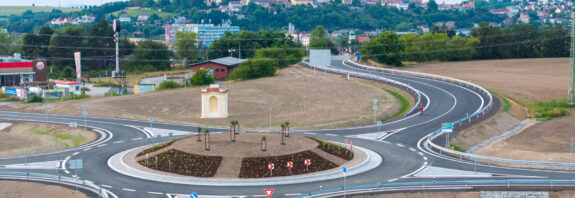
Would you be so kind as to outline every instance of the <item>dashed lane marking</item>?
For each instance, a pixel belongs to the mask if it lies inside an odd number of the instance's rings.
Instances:
[[[142,140],[144,138],[135,138],[131,139],[135,141],[136,140]]]
[[[386,141],[380,141],[387,144],[390,144],[390,142]]]
[[[87,151],[93,149],[91,147],[89,148],[83,149],[83,151]]]
[[[81,152],[76,152],[72,154],[74,156],[80,153]]]
[[[285,194],[285,196],[297,196],[302,194],[300,193],[294,193],[290,194]]]
[[[423,157],[425,158],[423,159],[427,161],[427,157]]]
[[[327,136],[337,136],[339,135],[333,134],[324,134]]]
[[[397,145],[396,143],[397,146],[402,147],[406,147],[403,145],[398,143]]]
[[[417,151],[413,148],[408,148],[412,151],[415,152]]]
[[[67,170],[65,170],[63,171],[67,174],[69,174],[71,173]]]
[[[125,142],[123,141],[115,141],[117,142],[112,142],[115,144]]]
[[[131,192],[135,192],[137,190],[125,188],[122,188],[122,190]]]
[[[313,135],[317,134],[316,133],[308,132],[304,132],[304,134]]]
[[[161,195],[164,193],[158,192],[154,192],[150,191],[146,193],[152,194]]]
[[[112,186],[106,185],[100,185],[103,187],[110,188],[114,188]]]
[[[419,155],[424,156],[424,154],[420,152],[418,152]]]
[[[96,146],[98,147],[103,147],[107,145],[108,144],[102,144],[100,145]]]
[[[267,197],[267,195],[253,195],[253,197]]]
[[[393,179],[388,180],[388,182],[398,181],[397,180],[399,179],[397,178]]]

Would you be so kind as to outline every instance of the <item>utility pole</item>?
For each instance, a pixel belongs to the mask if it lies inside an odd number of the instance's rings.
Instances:
[[[575,66],[575,13],[573,13],[572,16],[571,30],[570,34],[571,38],[570,61],[570,75],[569,82],[568,99],[570,104],[571,104],[575,103],[575,92],[574,94],[575,88],[575,78],[574,74]]]

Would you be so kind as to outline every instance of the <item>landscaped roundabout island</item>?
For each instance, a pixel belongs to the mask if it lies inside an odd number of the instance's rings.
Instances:
[[[138,149],[131,152],[125,157],[134,156],[129,162],[133,167],[144,171],[163,174],[210,178],[260,178],[294,176],[320,172],[336,168],[344,165],[349,166],[357,165],[366,158],[366,154],[356,149],[350,150],[350,145],[341,145],[319,139],[290,134],[283,135],[279,133],[259,133],[243,132],[235,134],[231,133],[205,134],[187,137]],[[270,164],[274,165],[270,171]],[[309,164],[305,165],[307,160]]]

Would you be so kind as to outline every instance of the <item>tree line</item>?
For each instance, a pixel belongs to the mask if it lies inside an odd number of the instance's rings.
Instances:
[[[372,40],[362,45],[360,50],[362,60],[370,59],[380,63],[397,66],[402,66],[404,61],[424,62],[437,61],[455,61],[474,60],[520,58],[559,57],[568,57],[570,40],[569,31],[560,25],[556,25],[536,27],[528,24],[520,24],[510,27],[503,28],[491,26],[487,23],[480,23],[478,27],[472,29],[469,36],[461,36],[439,31],[420,35],[416,34],[411,34],[399,35],[392,31],[387,31],[376,37]]]

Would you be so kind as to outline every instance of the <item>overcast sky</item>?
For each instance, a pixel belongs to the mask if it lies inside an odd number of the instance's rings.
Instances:
[[[38,6],[47,6],[58,7],[60,3],[61,7],[66,7],[78,5],[99,5],[103,3],[113,2],[118,1],[127,1],[125,0],[0,0],[0,6],[30,6],[34,4]]]

